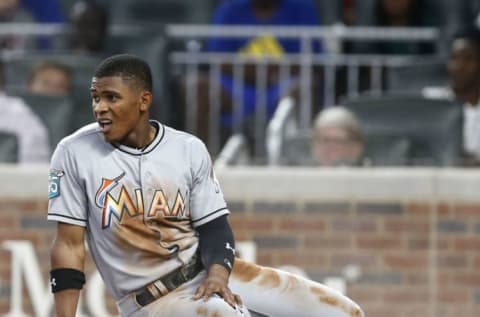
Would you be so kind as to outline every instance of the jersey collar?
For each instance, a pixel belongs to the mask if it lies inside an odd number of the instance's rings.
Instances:
[[[127,146],[122,144],[114,143],[113,144],[116,148],[123,152],[134,155],[144,155],[149,153],[154,150],[157,146],[162,140],[164,136],[165,132],[165,127],[159,122],[155,120],[150,120],[150,123],[156,127],[157,132],[154,139],[149,145],[142,149],[135,148]]]

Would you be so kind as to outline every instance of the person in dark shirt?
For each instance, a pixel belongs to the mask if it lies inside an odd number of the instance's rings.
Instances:
[[[434,27],[440,25],[439,14],[434,9],[436,8],[430,8],[424,0],[377,0],[375,11],[375,26],[382,27]],[[431,42],[399,42],[390,41],[386,42],[378,42],[373,44],[371,53],[384,54],[405,54],[418,55],[433,54],[435,51],[435,45]]]
[[[234,0],[223,2],[215,11],[212,25],[221,26],[249,25],[262,26],[320,26],[320,20],[313,2],[309,0]],[[239,38],[213,37],[209,39],[207,46],[208,52],[227,53],[236,53],[256,57],[263,57],[267,56],[281,59],[286,54],[301,53],[301,44],[299,39],[278,38],[270,34],[261,34],[252,38]],[[242,109],[244,118],[247,120],[253,116],[257,107],[258,97],[256,71],[255,62],[244,66],[244,78],[242,96],[234,95],[234,88],[236,84],[232,74],[233,70],[232,64],[222,65],[222,72],[220,81],[221,89],[221,124],[228,134],[233,125],[233,99],[243,100]],[[291,69],[291,77],[281,79],[278,65],[269,64],[267,71],[267,85],[266,92],[267,120],[272,116],[281,97],[293,88],[298,68],[295,64]],[[210,84],[208,76],[200,79],[199,113],[208,114],[210,108],[209,97],[206,93]],[[208,138],[209,115],[200,115],[197,122],[198,134],[204,141]],[[315,53],[322,53],[322,44],[318,40],[312,42],[311,50]]]
[[[24,8],[30,12],[37,22],[46,23],[61,23],[65,22],[65,17],[62,11],[61,5],[58,0],[21,0],[21,3]]]
[[[90,1],[83,0],[76,3],[72,8],[70,14],[70,20],[73,30],[73,34],[71,40],[71,47],[76,53],[94,54],[98,54],[102,53],[105,45],[108,25],[108,16],[106,11],[102,6]]]

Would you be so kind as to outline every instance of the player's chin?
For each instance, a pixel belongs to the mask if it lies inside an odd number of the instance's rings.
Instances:
[[[119,142],[120,138],[113,133],[111,132],[104,132],[103,135],[106,142],[110,143]]]

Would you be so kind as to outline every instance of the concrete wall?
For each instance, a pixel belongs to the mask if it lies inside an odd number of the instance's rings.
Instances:
[[[253,240],[257,246],[257,262],[267,266],[295,265],[305,269],[311,278],[320,281],[332,276],[344,276],[352,264],[360,268],[360,276],[347,281],[347,294],[364,307],[369,317],[443,316],[448,317],[480,316],[480,171],[447,169],[291,169],[238,168],[216,171],[226,197],[232,211],[231,221],[237,240]],[[53,235],[54,226],[45,221],[46,209],[47,167],[23,167],[2,166],[0,170],[0,240],[27,240],[32,241],[46,282],[48,267],[48,251]],[[11,253],[3,249],[0,253],[0,316],[10,310],[10,295]],[[31,313],[32,309],[28,294],[25,290],[24,310]],[[88,270],[94,270],[90,262]]]

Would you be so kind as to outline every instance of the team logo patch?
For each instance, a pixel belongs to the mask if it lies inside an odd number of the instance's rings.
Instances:
[[[51,199],[60,196],[60,178],[65,174],[62,170],[51,169],[49,175],[48,197],[48,199]]]

